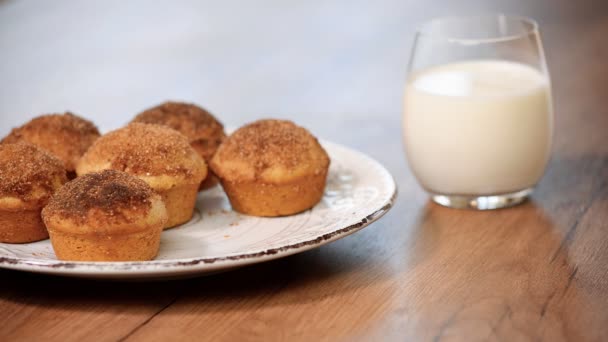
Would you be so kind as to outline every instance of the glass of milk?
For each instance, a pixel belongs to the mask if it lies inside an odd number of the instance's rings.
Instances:
[[[443,18],[433,20],[421,26],[415,38],[404,95],[403,136],[408,162],[416,178],[436,203],[453,208],[494,209],[515,205],[525,200],[542,176],[550,155],[553,121],[550,80],[537,23],[530,19],[500,15]]]

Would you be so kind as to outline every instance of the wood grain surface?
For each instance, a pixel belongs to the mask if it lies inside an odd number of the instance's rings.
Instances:
[[[0,2],[0,135],[34,115],[69,109],[94,120],[105,131],[122,125],[140,110],[169,98],[199,102],[231,126],[265,116],[290,118],[310,128],[318,136],[357,148],[382,162],[396,178],[400,193],[396,206],[383,219],[360,232],[326,246],[294,256],[214,276],[167,282],[137,283],[97,282],[0,270],[0,341],[161,341],[168,340],[261,341],[353,341],[607,341],[608,337],[608,1],[513,1],[319,1],[76,1],[4,1]],[[534,17],[540,22],[553,82],[556,114],[554,146],[550,165],[531,201],[515,208],[490,212],[459,211],[432,205],[407,168],[400,137],[401,95],[414,28],[424,20],[440,15],[502,11]]]

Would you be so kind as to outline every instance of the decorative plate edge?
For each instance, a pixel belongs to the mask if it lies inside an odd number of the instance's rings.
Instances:
[[[392,195],[385,205],[357,222],[346,227],[322,235],[312,239],[288,245],[257,252],[220,257],[204,258],[195,258],[190,260],[180,261],[158,261],[153,265],[147,264],[148,262],[121,263],[112,265],[115,271],[123,271],[133,269],[141,269],[149,266],[186,269],[201,264],[211,264],[232,261],[240,261],[278,255],[288,253],[297,250],[310,246],[317,245],[337,239],[339,237],[349,235],[363,228],[376,221],[389,211],[393,206],[398,194],[398,188],[393,178],[394,190]],[[10,269],[17,269],[13,266],[23,265],[39,267],[41,269],[71,269],[79,267],[101,268],[106,269],[109,265],[97,262],[71,262],[51,261],[50,263],[33,260],[9,257],[0,257],[0,266],[9,266]]]

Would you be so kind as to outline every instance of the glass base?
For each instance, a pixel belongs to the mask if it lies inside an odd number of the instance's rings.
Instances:
[[[436,203],[446,207],[461,209],[466,209],[487,210],[504,208],[516,205],[525,201],[532,192],[533,188],[529,188],[516,192],[494,195],[443,195],[431,193],[432,200]]]

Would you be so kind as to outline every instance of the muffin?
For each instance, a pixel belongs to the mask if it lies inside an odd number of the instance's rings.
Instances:
[[[20,127],[13,129],[0,143],[13,143],[21,141],[30,143],[52,154],[58,158],[63,162],[69,178],[75,178],[75,168],[78,161],[95,140],[100,136],[99,131],[93,123],[69,112],[63,114],[53,114],[40,116],[33,119]]]
[[[9,243],[28,243],[48,238],[48,233],[40,217],[41,210],[47,203],[54,192],[67,182],[66,173],[63,164],[60,160],[30,144],[22,143],[14,144],[0,144],[0,242]]]
[[[68,183],[56,192],[42,212],[42,217],[49,231],[52,246],[58,259],[76,261],[127,261],[150,260],[156,256],[159,249],[161,233],[167,220],[167,212],[160,196],[153,191],[145,182],[124,172],[113,170],[105,170],[98,173],[87,174]]]
[[[316,138],[305,129],[289,121],[275,120],[260,120],[240,128],[227,138],[211,160],[210,167],[219,178],[233,208],[242,213],[257,216],[280,216],[294,214],[310,208],[320,201],[323,194],[330,161],[326,151],[321,147]]]
[[[178,131],[187,137],[191,145],[204,160],[208,164],[218,148],[226,136],[223,125],[211,114],[203,108],[193,104],[178,102],[166,102],[155,107],[146,110],[135,117],[132,122],[148,123],[165,125]],[[211,188],[217,184],[217,177],[210,171],[208,175],[201,184],[201,190]]]
[[[189,144],[185,136],[178,132],[165,126],[139,123],[132,123],[125,127],[109,133],[99,138],[90,148],[78,163],[76,171],[79,176],[89,173],[109,169],[124,171],[144,180],[154,190],[161,195],[167,209],[168,219],[165,228],[170,228],[190,220],[192,216],[200,183],[207,176],[207,167],[204,161]]]

